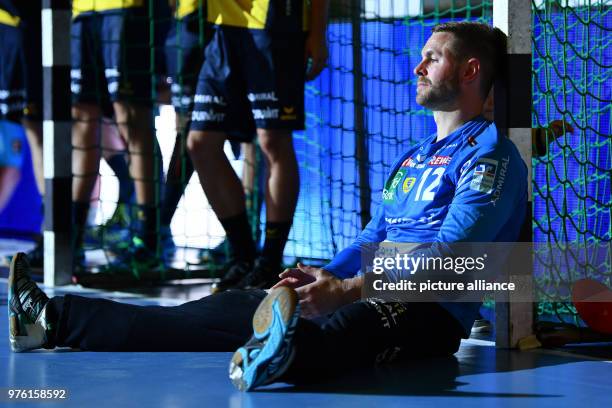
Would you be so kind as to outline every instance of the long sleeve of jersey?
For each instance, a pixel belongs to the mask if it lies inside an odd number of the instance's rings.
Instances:
[[[364,229],[353,243],[338,253],[329,264],[323,268],[337,277],[342,279],[355,276],[361,267],[361,257],[362,245],[382,242],[386,237],[386,225],[384,215],[384,205],[380,204],[376,209],[373,217]]]

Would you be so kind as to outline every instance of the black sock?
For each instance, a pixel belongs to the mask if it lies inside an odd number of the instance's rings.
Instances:
[[[157,208],[155,207],[144,205],[136,205],[136,215],[133,219],[135,220],[135,234],[141,239],[142,239],[146,247],[152,251],[157,251],[157,243],[158,239],[157,228]]]
[[[123,153],[118,153],[107,159],[105,159],[117,177],[119,182],[119,195],[118,202],[123,203],[129,203],[134,193],[134,183],[129,174],[129,168]]]
[[[187,184],[194,171],[193,165],[189,157],[184,157],[184,172],[181,171],[181,176],[175,178],[174,174],[179,171],[174,168],[180,164],[173,161],[171,161],[167,180],[165,185],[160,216],[160,224],[166,226],[170,225],[173,216]]]
[[[281,265],[284,250],[291,227],[291,222],[273,222],[269,221],[266,222],[264,246],[262,252],[262,257],[270,263]]]
[[[81,248],[89,210],[90,206],[90,202],[89,201],[85,202],[72,202],[72,212],[74,233],[73,250],[77,250]]]
[[[256,255],[256,250],[250,225],[248,221],[247,212],[240,213],[241,214],[223,219],[219,219],[225,230],[231,247],[231,251],[238,260],[249,262],[253,262]]]

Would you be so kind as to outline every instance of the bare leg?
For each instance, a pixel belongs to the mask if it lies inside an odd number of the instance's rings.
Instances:
[[[187,146],[195,168],[198,173],[202,187],[214,211],[220,219],[231,217],[245,212],[245,195],[240,181],[223,150],[226,134],[222,132],[204,131],[189,131]]]
[[[103,118],[101,125],[102,155],[105,160],[119,153],[123,153],[127,151],[127,145],[125,141],[121,136],[115,123],[109,118]]]
[[[269,170],[267,179],[265,200],[267,209],[266,216],[268,221],[277,222],[292,222],[299,192],[299,172],[294,150],[291,131],[257,129],[258,139]]]
[[[136,200],[139,205],[155,206],[156,201],[155,187],[156,187],[155,179],[158,173],[155,168],[155,142],[152,123],[152,112],[150,107],[138,106],[123,102],[114,102],[113,104],[120,133],[127,142],[130,156],[130,173],[135,182]]]
[[[72,139],[73,149],[72,158],[73,188],[72,195],[73,201],[82,203],[89,202],[91,195],[99,170],[100,153],[99,142],[99,134],[101,114],[100,108],[92,104],[78,103],[73,106],[72,111],[73,120],[72,133]]]

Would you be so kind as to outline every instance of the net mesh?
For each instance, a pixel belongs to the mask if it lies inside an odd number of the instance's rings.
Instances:
[[[611,1],[577,2],[559,1],[533,2],[533,127],[546,127],[551,121],[562,119],[575,130],[551,142],[546,155],[533,160],[534,200],[534,242],[548,242],[557,248],[566,248],[568,243],[576,244],[573,248],[584,248],[609,243],[612,237],[610,182],[612,164],[611,151],[611,90],[610,86],[612,57],[611,42],[612,16]],[[552,319],[572,323],[580,323],[574,308],[569,300],[568,288],[576,277],[570,271],[552,268],[548,273],[539,276],[537,287],[543,300],[538,305],[539,319]],[[592,277],[610,286],[612,270],[610,255],[592,257],[570,250],[568,256],[586,267]]]
[[[329,59],[327,67],[315,81],[307,83],[305,92],[306,130],[294,133],[294,144],[300,169],[300,195],[285,255],[287,264],[299,259],[323,263],[352,242],[364,225],[371,210],[379,204],[384,181],[393,160],[407,148],[435,130],[432,115],[415,103],[416,84],[412,70],[420,60],[421,48],[436,23],[452,20],[492,22],[493,1],[339,1],[331,2],[331,15],[328,31]],[[575,130],[551,142],[545,156],[532,159],[534,204],[533,237],[535,242],[549,242],[559,247],[568,242],[589,243],[609,242],[611,238],[610,179],[611,174],[610,99],[610,66],[612,62],[610,27],[612,18],[609,1],[578,2],[533,0],[533,127],[546,128],[551,121],[563,119]],[[213,248],[224,240],[223,230],[206,200],[196,175],[183,171],[180,176],[187,186],[171,224],[172,237],[179,248],[175,255],[176,267],[188,269],[195,262],[206,268],[214,268],[224,261],[206,252],[191,253],[181,248]],[[255,151],[255,159],[245,160],[244,151],[236,161],[229,145],[225,149],[237,173],[242,175],[246,162],[255,161],[247,188],[253,233],[257,238],[265,219],[265,205],[262,211],[263,175],[265,171],[259,151]],[[156,132],[166,173],[176,138],[175,111],[166,104],[158,109]],[[105,209],[95,222],[102,223],[110,217],[116,206],[116,177],[104,166],[100,208]],[[539,318],[577,322],[575,311],[568,302],[543,301],[538,304]],[[537,288],[544,296],[557,297],[574,277],[557,271],[538,277]],[[585,261],[596,262],[611,271],[610,258]],[[155,24],[165,20],[179,28],[182,22],[168,18],[156,20]],[[200,12],[197,24],[203,27],[204,17]],[[206,44],[203,31],[199,41]],[[608,275],[601,278],[609,285]],[[159,97],[157,88],[151,91]]]
[[[314,263],[322,263],[331,258],[354,239],[367,221],[370,211],[379,204],[383,185],[391,164],[406,148],[435,131],[432,114],[415,103],[416,81],[412,70],[420,60],[421,49],[434,25],[442,21],[461,20],[492,22],[492,1],[429,1],[421,2],[391,1],[371,1],[359,2],[339,0],[331,2],[331,14],[328,30],[329,61],[327,67],[317,79],[306,84],[305,100],[306,114],[306,131],[294,132],[294,144],[300,169],[300,195],[289,240],[285,250],[285,262],[291,263],[298,259],[307,259]],[[175,256],[175,266],[189,268],[194,262],[205,268],[213,268],[222,260],[207,250],[195,255],[180,248],[213,248],[224,240],[224,234],[201,189],[196,175],[183,171],[180,180],[187,185],[171,224],[172,235],[179,248]],[[254,234],[258,239],[265,220],[265,207],[262,203],[264,167],[259,152],[255,166],[249,165],[243,152],[232,164],[239,175],[248,177],[244,172],[246,167],[254,172],[253,181],[245,184]],[[177,129],[175,112],[170,106],[160,106],[155,122],[164,170],[167,174]],[[104,165],[102,189],[107,178],[107,190],[102,192],[100,209],[95,223],[104,223],[115,211],[117,199],[117,177]],[[156,16],[151,8],[152,28],[160,27],[169,19]],[[178,35],[173,45],[178,53],[186,52]],[[179,32],[183,20],[173,20],[169,23]],[[206,45],[206,34],[202,28],[199,39],[200,45]],[[199,12],[197,25],[204,26],[204,14]],[[151,56],[155,66],[161,63],[152,51]],[[152,90],[155,99],[159,99],[159,87]],[[235,158],[228,145],[226,150],[230,159]],[[354,89],[363,89],[358,95]]]

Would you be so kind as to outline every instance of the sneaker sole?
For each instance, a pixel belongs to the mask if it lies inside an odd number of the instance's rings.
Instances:
[[[13,296],[13,285],[15,278],[15,271],[17,260],[22,258],[26,255],[23,253],[18,253],[13,257],[9,269],[8,282],[8,296],[7,300],[8,308],[9,334],[9,340],[10,346],[13,352],[21,352],[39,348],[46,342],[46,335],[44,327],[44,321],[40,321],[45,316],[44,309],[37,321],[31,324],[20,322],[16,313],[11,308],[11,300]]]
[[[285,355],[290,349],[291,340],[299,315],[299,307],[297,294],[294,290],[286,287],[282,287],[273,290],[262,300],[254,315],[252,324],[255,338],[265,343],[259,353],[245,369],[244,362],[247,358],[248,351],[241,347],[233,355],[229,369],[230,378],[235,387],[242,391],[248,391],[259,385],[270,382],[284,372],[283,362],[285,366],[292,360]]]

